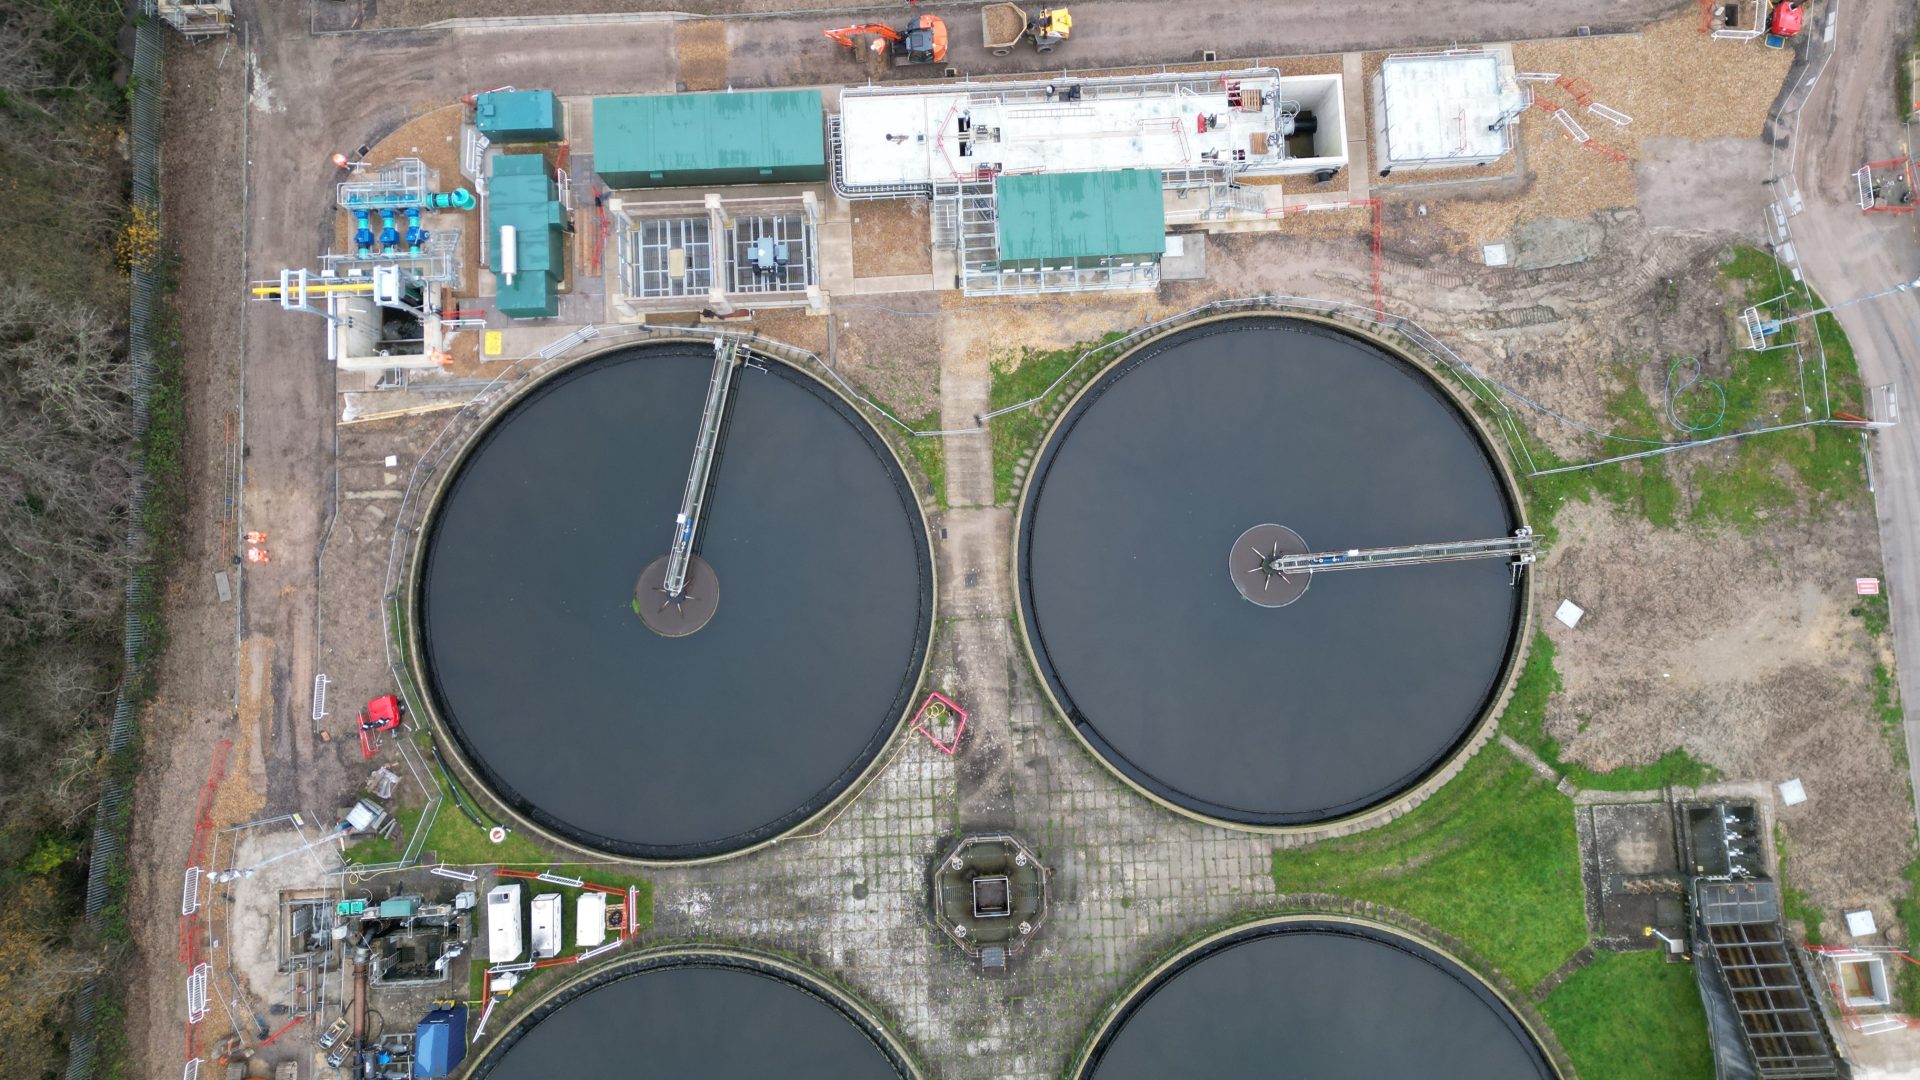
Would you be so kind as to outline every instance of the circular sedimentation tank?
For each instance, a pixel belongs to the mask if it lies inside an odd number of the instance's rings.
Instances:
[[[476,1080],[542,1080],[555,1076],[651,1076],[749,1080],[778,1076],[799,1080],[916,1080],[920,1074],[907,1052],[867,1006],[792,962],[736,948],[659,949],[595,972],[552,991],[481,1055],[469,1075]]]
[[[1477,425],[1424,369],[1380,343],[1316,321],[1290,317],[1235,317],[1204,323],[1140,345],[1097,374],[1064,412],[1036,460],[1022,500],[1018,542],[1018,597],[1030,652],[1049,691],[1085,743],[1115,771],[1157,800],[1196,817],[1250,828],[1306,828],[1367,814],[1419,786],[1466,746],[1500,696],[1513,664],[1526,597],[1504,558],[1316,573],[1310,590],[1296,575],[1274,591],[1252,568],[1275,552],[1346,550],[1508,536],[1521,524],[1511,482]],[[1241,540],[1259,544],[1244,568],[1231,560]]]
[[[931,561],[924,521],[901,466],[875,430],[828,386],[777,361],[738,370],[698,543],[697,573],[716,575],[721,599],[709,623],[682,638],[653,633],[639,616],[636,581],[671,545],[715,357],[710,341],[639,345],[596,356],[553,374],[523,393],[474,438],[437,497],[415,561],[416,652],[434,708],[473,773],[498,799],[551,834],[581,846],[644,860],[713,858],[754,847],[809,820],[856,781],[902,722],[924,663],[933,603]]]
[[[1368,920],[1290,915],[1211,935],[1155,968],[1108,1011],[1077,1061],[1071,1080],[1135,1080],[1201,1074],[1215,1076],[1287,1075],[1337,1080],[1419,1076],[1443,1080],[1556,1080],[1560,1075],[1531,1029],[1495,990],[1461,963],[1433,946]]]

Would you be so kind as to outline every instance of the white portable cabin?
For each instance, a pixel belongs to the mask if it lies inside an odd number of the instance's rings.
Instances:
[[[576,945],[583,949],[596,947],[604,943],[606,936],[606,922],[607,896],[603,893],[589,891],[581,894],[578,899],[576,913]]]
[[[491,889],[487,896],[487,920],[489,936],[489,962],[494,964],[507,963],[517,960],[523,951],[524,945],[521,905],[521,886],[517,884],[504,884]]]
[[[534,896],[531,903],[531,935],[532,955],[534,959],[547,959],[558,955],[562,945],[561,928],[563,899],[560,893],[546,893]]]

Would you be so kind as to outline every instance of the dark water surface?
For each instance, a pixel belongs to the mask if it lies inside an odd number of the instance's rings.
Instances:
[[[925,647],[931,600],[924,531],[903,478],[871,430],[821,385],[782,368],[738,373],[731,421],[701,536],[701,554],[719,576],[720,604],[712,624],[687,638],[665,639],[647,630],[629,606],[640,569],[668,549],[713,360],[710,348],[652,345],[623,351],[564,374],[499,420],[464,464],[433,525],[419,602],[433,694],[471,757],[505,799],[564,835],[604,849],[651,857],[683,857],[745,846],[791,827],[846,787],[878,750],[905,707]]]
[[[684,966],[646,972],[591,989],[537,1022],[484,1074],[491,1080],[547,1080],[558,1077],[664,1077],[710,1080],[897,1080],[902,1075],[874,1042],[842,1010],[789,982],[746,970]]]
[[[1244,529],[1268,521],[1292,527],[1316,551],[1507,535],[1517,525],[1488,452],[1463,416],[1425,374],[1354,338],[1295,321],[1242,320],[1178,335],[1095,384],[1043,453],[1026,503],[1020,599],[1048,681],[1084,734],[1111,761],[1149,789],[1202,813],[1253,823],[1306,823],[1365,809],[1418,782],[1444,759],[1483,714],[1505,668],[1521,600],[1503,560],[1320,574],[1292,606],[1269,611],[1241,599],[1228,576],[1229,549]]]
[[[1319,1080],[1542,1080],[1552,1075],[1535,1043],[1508,1009],[1468,973],[1418,943],[1378,930],[1281,928],[1228,946],[1175,969],[1135,1005],[1084,1076],[1099,1080],[1146,1080],[1265,1077]]]

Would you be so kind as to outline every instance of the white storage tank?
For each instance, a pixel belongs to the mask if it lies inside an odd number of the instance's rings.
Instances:
[[[531,905],[531,932],[532,954],[534,959],[547,959],[558,955],[561,947],[562,896],[558,892],[534,895]]]
[[[523,951],[524,943],[521,904],[521,886],[517,884],[503,884],[489,891],[487,898],[487,916],[489,952],[489,962],[494,964],[507,963],[517,960]]]
[[[589,891],[581,894],[578,899],[576,913],[576,945],[583,949],[596,947],[604,943],[606,936],[606,919],[607,897],[604,893]]]

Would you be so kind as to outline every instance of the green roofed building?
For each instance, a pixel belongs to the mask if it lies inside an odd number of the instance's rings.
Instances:
[[[601,178],[614,189],[682,187],[759,183],[809,183],[823,181],[827,175],[822,97],[817,90],[663,95],[595,99],[593,106],[594,165]]]
[[[543,318],[557,315],[557,293],[566,273],[565,235],[569,230],[566,212],[541,154],[500,155],[493,158],[487,196],[488,262],[497,279],[496,305],[503,314],[516,318]],[[510,282],[503,273],[502,227],[515,229],[516,272]]]
[[[556,142],[561,138],[562,123],[559,104],[554,93],[548,90],[528,90],[524,91],[494,91],[478,94],[475,104],[475,120],[478,131],[494,143]]]
[[[998,251],[1001,270],[1111,267],[1125,264],[1156,263],[1165,251],[1165,214],[1160,173],[1147,168],[1110,171],[1003,175],[996,180]]]

